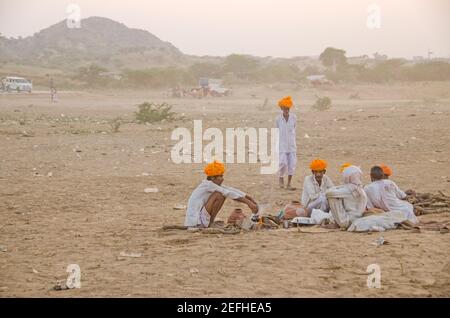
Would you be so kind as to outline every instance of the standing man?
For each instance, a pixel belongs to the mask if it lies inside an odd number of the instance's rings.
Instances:
[[[50,91],[51,102],[53,103],[57,101],[57,91],[54,85],[54,82],[53,77],[50,77],[49,81]],[[48,73],[47,75],[49,76]]]
[[[295,114],[290,113],[290,109],[292,108],[293,104],[291,97],[287,96],[279,101],[278,105],[283,112],[276,117],[276,126],[279,130],[279,182],[280,188],[285,188],[284,177],[287,173],[288,177],[286,188],[291,191],[296,190],[291,184],[292,177],[295,171],[297,158],[296,155],[296,129],[297,119]]]

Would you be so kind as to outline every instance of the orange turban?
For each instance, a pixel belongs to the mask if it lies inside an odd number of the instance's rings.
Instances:
[[[224,174],[225,170],[224,164],[220,162],[215,160],[214,162],[208,164],[204,169],[205,174],[209,177],[212,177],[222,175]]]
[[[343,164],[342,164],[339,170],[341,173],[348,167],[352,165],[352,164],[347,162]]]
[[[280,100],[279,99],[278,106],[281,107],[286,107],[290,108],[294,105],[293,104],[291,96],[288,96],[284,98]]]
[[[310,164],[310,169],[314,171],[321,171],[326,169],[327,167],[327,162],[324,160],[318,159],[314,159]]]
[[[391,176],[392,174],[392,169],[386,165],[379,165],[379,167],[381,167],[383,171],[384,174],[388,176]]]

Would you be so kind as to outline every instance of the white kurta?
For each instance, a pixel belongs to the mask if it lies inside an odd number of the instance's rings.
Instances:
[[[196,226],[202,223],[200,219],[200,214],[202,209],[207,202],[211,194],[215,192],[219,192],[227,198],[234,199],[245,197],[246,193],[234,188],[222,185],[220,186],[211,181],[207,180],[203,180],[192,193],[188,201],[185,220],[185,226],[192,227]]]
[[[308,208],[308,205],[320,198],[322,202],[324,199],[325,201],[320,203],[321,207],[312,207],[318,209],[325,210],[321,206],[327,201],[325,195],[325,191],[334,186],[332,180],[326,175],[323,176],[322,182],[320,186],[314,176],[315,175],[307,175],[304,180],[302,196],[301,201],[303,207]]]
[[[290,113],[287,122],[282,113],[276,117],[276,126],[279,130],[279,138],[278,142],[279,148],[279,176],[283,178],[286,174],[290,176],[294,175],[297,161],[296,154],[296,122],[297,120],[295,114]]]
[[[279,176],[283,178],[286,174],[289,176],[293,176],[295,172],[297,160],[296,153],[294,152],[288,152],[284,153],[280,153],[279,156]]]
[[[297,148],[296,147],[296,129],[297,119],[295,114],[291,113],[289,115],[288,121],[286,121],[282,113],[276,117],[276,126],[279,130],[279,153],[287,153],[296,152]]]
[[[414,213],[413,205],[408,202],[403,200],[407,195],[391,180],[384,179],[382,180],[378,180],[364,187],[364,189],[367,195],[368,199],[367,208],[378,208],[383,210],[387,212],[390,211],[399,211],[403,213],[406,218],[410,221],[414,223],[419,223]]]
[[[336,186],[331,188],[326,191],[326,196],[329,202],[332,219],[341,227],[348,228],[351,223],[358,218],[362,217],[363,213],[365,212],[365,208],[367,204],[367,197],[363,190],[359,192],[352,189],[352,185],[344,184],[345,185]]]

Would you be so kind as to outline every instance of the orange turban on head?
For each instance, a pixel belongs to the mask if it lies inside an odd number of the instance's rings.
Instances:
[[[324,160],[318,159],[314,159],[310,164],[310,169],[314,171],[321,171],[326,169],[327,167],[327,162]]]
[[[341,173],[348,167],[352,165],[351,163],[347,162],[343,164],[342,164],[339,170]]]
[[[388,176],[391,176],[392,174],[392,169],[388,166],[383,164],[378,166],[381,167],[383,171],[384,174]]]
[[[222,175],[224,174],[225,170],[224,164],[218,161],[214,160],[213,162],[208,164],[204,169],[205,174],[209,177],[212,177]]]
[[[279,99],[278,106],[280,107],[284,107],[291,108],[293,106],[293,102],[291,96],[286,96],[288,97],[285,97],[280,100]]]

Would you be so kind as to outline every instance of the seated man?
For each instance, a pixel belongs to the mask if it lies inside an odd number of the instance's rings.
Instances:
[[[333,187],[327,190],[326,194],[330,207],[330,211],[332,218],[332,226],[334,223],[334,227],[338,227],[346,229],[350,226],[353,221],[362,216],[366,209],[367,201],[367,197],[364,191],[362,181],[362,172],[359,167],[358,167],[352,165],[345,168],[342,173],[343,179],[343,185]]]
[[[312,174],[305,177],[304,182],[302,195],[301,202],[303,207],[306,208],[308,215],[311,215],[312,209],[319,209],[325,212],[329,211],[329,205],[325,195],[325,191],[334,186],[334,185],[330,178],[325,175],[327,166],[327,162],[325,160],[317,159],[310,162],[310,167]]]
[[[223,164],[215,160],[214,162],[207,165],[204,170],[207,177],[207,179],[202,181],[192,193],[188,201],[185,222],[185,226],[190,227],[208,227],[214,223],[215,218],[223,205],[226,198],[230,198],[239,202],[242,202],[248,205],[248,206],[255,215],[258,211],[258,205],[255,200],[243,192],[233,188],[222,185],[225,168]]]
[[[339,172],[341,173],[348,167],[352,165],[351,163],[347,162],[343,163],[340,167]]]
[[[392,169],[388,166],[383,164],[378,166],[382,168],[384,174],[383,179],[389,179],[389,178],[392,174]],[[400,199],[404,199],[407,197],[403,194],[415,196],[416,194],[417,193],[413,190],[406,190],[405,192],[401,191],[397,193],[397,197]]]
[[[401,199],[406,197],[406,194],[402,191],[399,188],[393,181],[384,179],[384,173],[382,168],[378,166],[371,167],[371,174],[370,174],[372,182],[364,188],[368,198],[367,207],[368,209],[375,208],[379,208],[386,212],[391,211],[400,211],[410,221],[414,223],[419,223],[414,213],[413,205]]]

